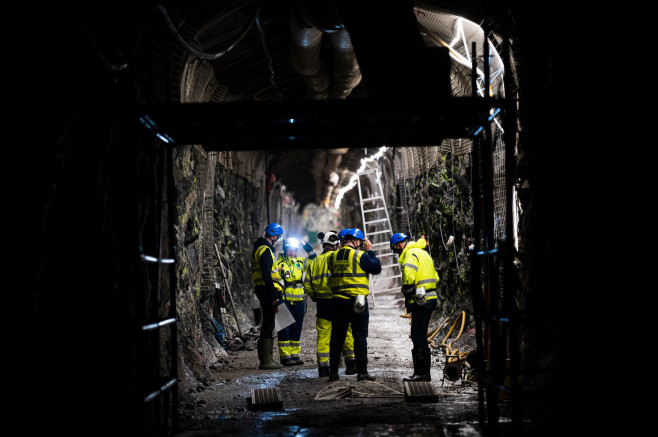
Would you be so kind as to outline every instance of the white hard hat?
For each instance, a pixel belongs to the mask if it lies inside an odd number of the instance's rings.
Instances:
[[[325,245],[323,244],[335,245],[339,243],[340,239],[337,234],[331,231],[330,231],[326,233],[325,233],[322,239],[322,244]]]

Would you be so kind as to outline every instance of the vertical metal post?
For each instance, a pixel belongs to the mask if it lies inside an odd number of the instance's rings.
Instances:
[[[523,407],[525,403],[519,385],[517,371],[521,359],[520,348],[517,337],[519,326],[523,321],[512,315],[516,307],[514,297],[516,285],[513,261],[516,250],[514,246],[514,210],[516,206],[513,201],[514,197],[513,189],[514,185],[515,165],[514,154],[516,143],[516,106],[512,91],[511,49],[509,35],[505,34],[503,42],[504,87],[505,91],[502,119],[504,132],[505,154],[505,165],[506,173],[505,177],[507,206],[506,211],[506,223],[504,247],[503,292],[503,303],[505,313],[510,315],[509,330],[510,370],[510,388],[512,395],[512,423],[515,430],[520,430],[523,422]]]
[[[483,341],[483,333],[482,316],[483,312],[482,303],[481,265],[478,253],[481,249],[480,239],[481,214],[480,166],[480,136],[473,138],[473,146],[472,151],[473,155],[472,178],[473,213],[474,217],[473,234],[473,239],[472,243],[474,248],[470,251],[471,271],[471,290],[474,316],[476,323],[476,330],[477,364],[478,372],[483,372],[484,368],[484,358],[485,349]],[[484,383],[484,379],[479,375],[477,379],[478,387],[479,421],[481,426],[485,426],[486,418],[484,413],[485,409],[484,394],[485,390]],[[477,98],[477,51],[475,41],[472,44],[472,90],[473,98]]]
[[[503,385],[505,365],[504,345],[501,341],[500,325],[498,315],[500,311],[499,278],[494,228],[493,175],[493,159],[494,141],[490,122],[485,122],[484,128],[486,149],[482,154],[483,193],[485,234],[484,239],[484,251],[486,283],[488,287],[488,313],[486,318],[489,323],[489,335],[488,364],[491,370],[491,382],[487,391],[487,409],[489,416],[488,424],[491,431],[496,432],[499,418],[498,405],[499,390]],[[484,37],[483,47],[485,100],[491,102],[492,98],[490,92],[490,49],[488,40],[489,34],[488,23],[483,23]]]

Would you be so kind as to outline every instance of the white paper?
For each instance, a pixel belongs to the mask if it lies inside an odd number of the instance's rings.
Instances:
[[[278,305],[278,310],[275,314],[275,324],[274,331],[278,333],[278,332],[292,324],[296,322],[294,318],[285,304]]]

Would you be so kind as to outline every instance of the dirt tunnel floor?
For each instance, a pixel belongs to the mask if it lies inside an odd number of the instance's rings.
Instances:
[[[385,296],[377,299],[373,309],[371,304],[368,344],[369,372],[377,378],[374,382],[365,381],[357,382],[356,375],[344,376],[344,366],[339,370],[340,380],[332,382],[318,376],[315,352],[316,331],[315,326],[316,304],[309,300],[302,334],[301,349],[304,365],[288,367],[277,370],[258,370],[257,350],[241,350],[229,353],[229,371],[223,371],[202,391],[195,393],[196,403],[181,406],[181,436],[228,436],[339,435],[343,436],[358,435],[379,436],[388,435],[479,436],[477,383],[443,380],[443,367],[445,359],[438,349],[432,349],[432,385],[438,394],[438,402],[414,402],[405,397],[403,378],[413,374],[409,320],[399,316],[403,313],[394,297]],[[257,412],[248,404],[252,389],[278,388],[283,408]],[[275,347],[274,357],[278,362],[278,353]]]

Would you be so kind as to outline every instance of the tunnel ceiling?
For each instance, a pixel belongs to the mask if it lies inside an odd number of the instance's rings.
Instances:
[[[277,0],[268,2],[232,1],[197,2],[193,5],[177,1],[159,4],[154,13],[161,20],[184,54],[181,58],[183,64],[199,63],[212,71],[212,81],[194,85],[192,78],[181,84],[182,88],[203,88],[205,102],[308,102],[303,78],[291,67],[290,58],[291,31],[290,26],[291,9],[296,2]],[[354,142],[338,143],[319,143],[317,147],[325,150],[332,148],[342,156],[335,168],[325,168],[325,177],[318,176],[316,161],[323,155],[311,144],[301,149],[294,149],[282,142],[267,141],[269,126],[252,129],[263,137],[255,141],[257,149],[268,150],[271,169],[302,206],[308,203],[321,204],[323,199],[319,194],[327,191],[327,175],[333,171],[342,174],[355,171],[369,151],[373,154],[382,143],[364,141],[363,145]],[[478,2],[452,2],[426,1],[416,3],[416,16],[427,47],[450,43],[453,54],[452,73],[461,70],[463,75],[470,75],[469,43],[475,41],[481,46],[483,35],[480,27],[471,22],[464,26],[455,14],[478,16],[481,9]],[[364,102],[370,98],[365,79],[350,91],[347,102]],[[325,33],[322,45],[322,59],[330,65],[336,61],[328,58],[329,44]],[[502,67],[498,58],[494,57],[492,64],[492,78]],[[462,96],[465,90],[455,86],[454,79],[450,91],[452,96]],[[391,30],[384,25],[378,27],[375,23],[371,29],[384,35]],[[411,100],[422,100],[423,86]],[[336,124],[332,130],[348,129],[349,125]],[[319,10],[331,11],[332,2],[320,2],[329,8]],[[224,116],[212,114],[223,120],[230,119],[230,113]],[[393,83],[391,89],[402,88],[406,85]],[[180,120],[190,115],[177,114],[175,119]],[[385,120],[380,128],[385,131],[389,122]],[[198,117],[194,114],[194,123],[198,124]],[[342,184],[349,178],[341,178]],[[210,123],[217,124],[215,117]],[[453,137],[459,133],[449,132]],[[212,94],[207,91],[212,86]]]

